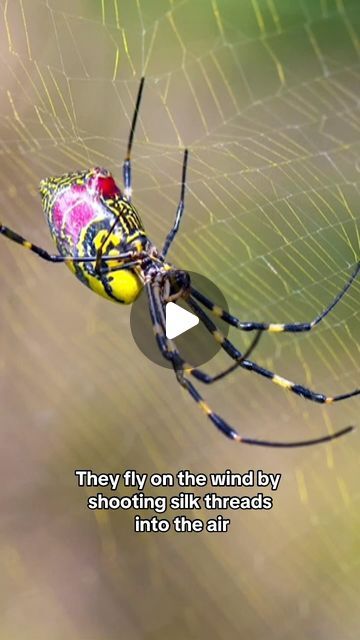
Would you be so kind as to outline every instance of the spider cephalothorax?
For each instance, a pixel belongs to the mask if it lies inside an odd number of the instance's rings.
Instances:
[[[191,281],[190,276],[186,271],[177,269],[173,269],[163,272],[160,279],[161,298],[163,303],[174,302],[180,298],[187,299],[190,294]]]
[[[253,372],[302,397],[318,403],[331,404],[360,394],[360,389],[334,396],[328,396],[288,380],[248,359],[263,332],[291,332],[296,333],[309,331],[323,320],[345,295],[360,271],[360,262],[335,298],[312,322],[277,323],[242,321],[218,306],[193,286],[187,272],[176,268],[166,261],[168,251],[177,233],[184,210],[188,150],[184,151],[180,198],[173,225],[166,237],[161,251],[157,250],[147,236],[139,214],[131,203],[131,149],[144,83],[142,78],[137,97],[123,168],[124,190],[120,189],[109,171],[97,167],[89,170],[73,172],[42,180],[40,186],[43,208],[59,254],[54,255],[28,241],[0,223],[0,233],[48,261],[67,264],[80,281],[97,293],[111,300],[127,304],[134,302],[144,286],[148,295],[149,309],[156,340],[163,357],[171,362],[178,381],[188,392],[205,414],[220,431],[233,440],[247,444],[277,447],[294,447],[315,444],[332,440],[352,430],[350,426],[316,439],[292,442],[279,442],[243,437],[207,405],[190,379],[189,375],[206,384],[211,384],[240,368]],[[167,302],[175,302],[181,298],[199,318],[209,333],[209,338],[217,341],[232,360],[231,366],[215,375],[211,375],[186,363],[173,342],[165,336],[165,306]],[[215,318],[219,318],[239,330],[258,332],[246,353],[242,353],[223,335],[205,309]]]

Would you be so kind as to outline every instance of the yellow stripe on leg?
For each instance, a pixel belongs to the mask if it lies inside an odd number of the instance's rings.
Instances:
[[[216,330],[212,332],[212,334],[214,338],[219,344],[223,344],[224,340],[225,339],[223,334],[220,331]]]
[[[291,389],[294,385],[294,383],[282,377],[275,374],[272,379],[274,383],[286,389]]]
[[[201,409],[206,415],[210,415],[212,412],[210,408],[205,401],[198,401],[198,404]]]
[[[213,305],[211,309],[211,312],[217,317],[222,318],[223,314],[223,309],[220,307],[216,305]]]
[[[284,324],[280,324],[270,323],[268,327],[268,331],[276,333],[283,332],[284,330],[285,325]]]

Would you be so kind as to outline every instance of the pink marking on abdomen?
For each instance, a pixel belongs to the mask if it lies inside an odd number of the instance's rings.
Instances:
[[[59,237],[64,234],[71,239],[72,243],[77,244],[82,229],[88,225],[92,220],[99,216],[99,204],[94,197],[94,193],[89,193],[85,185],[73,185],[61,193],[54,204],[53,213],[53,223],[55,230]]]

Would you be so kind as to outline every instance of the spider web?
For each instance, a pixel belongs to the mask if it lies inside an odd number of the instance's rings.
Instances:
[[[133,151],[133,198],[152,240],[160,247],[173,219],[178,201],[183,148],[190,149],[185,218],[169,257],[177,266],[204,274],[221,288],[233,313],[244,319],[284,322],[312,320],[341,288],[359,257],[359,4],[342,0],[255,0],[229,1],[85,2],[14,0],[0,3],[0,177],[1,221],[43,247],[51,247],[37,191],[40,178],[94,165],[106,166],[119,180],[139,79],[144,73],[146,82]],[[4,439],[10,452],[7,464],[14,465],[20,440],[28,453],[27,475],[39,461],[60,478],[75,466],[129,468],[175,470],[180,465],[200,471],[253,466],[286,473],[278,517],[264,521],[273,550],[268,552],[263,532],[255,532],[252,518],[242,523],[241,536],[262,550],[245,561],[243,595],[251,601],[254,618],[245,618],[238,628],[256,638],[262,629],[259,619],[266,619],[274,639],[307,631],[309,602],[293,584],[290,597],[287,590],[297,553],[307,550],[317,575],[301,574],[301,584],[320,596],[314,601],[321,631],[329,638],[345,637],[342,628],[321,599],[329,596],[329,582],[322,579],[321,571],[330,562],[333,576],[345,572],[342,592],[337,590],[337,620],[346,615],[348,638],[357,623],[350,613],[356,575],[353,555],[343,549],[340,559],[331,529],[336,524],[349,542],[355,540],[356,518],[350,507],[359,499],[357,435],[333,446],[298,452],[291,458],[274,453],[235,450],[220,438],[169,378],[170,374],[144,361],[130,337],[129,310],[107,304],[79,286],[66,270],[43,264],[21,249],[1,241],[2,310],[1,319],[1,387]],[[359,284],[355,284],[341,303],[311,335],[264,336],[255,356],[256,361],[295,381],[331,395],[346,392],[359,386]],[[349,424],[359,424],[357,399],[331,407],[315,406],[242,371],[213,388],[203,390],[211,405],[247,436],[289,440],[315,436]],[[284,588],[277,588],[272,611],[255,598],[251,561],[270,565],[277,557]],[[98,520],[105,560],[115,544],[112,524]],[[144,543],[145,565],[151,569],[156,542]],[[241,349],[248,345],[248,336],[231,331],[231,337]],[[227,570],[216,542],[216,567]],[[290,616],[278,626],[279,613],[290,606]],[[193,629],[205,623],[200,615],[187,624]],[[218,370],[227,360],[220,354],[211,366]],[[171,384],[171,393],[163,398],[162,390]],[[327,552],[319,550],[319,539],[324,540]],[[263,594],[275,585],[262,583]]]

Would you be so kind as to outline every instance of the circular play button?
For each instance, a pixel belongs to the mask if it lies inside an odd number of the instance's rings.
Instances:
[[[199,367],[214,357],[221,347],[196,314],[196,311],[189,306],[184,299],[180,298],[174,301],[163,305],[163,314],[165,321],[163,329],[166,337],[174,342],[182,358],[188,363],[195,367]],[[152,325],[147,295],[144,289],[140,296],[132,306],[130,319],[132,335],[138,347],[145,356],[153,362],[166,368],[172,368],[172,363],[164,358],[157,344]],[[192,286],[219,307],[228,311],[228,306],[223,294],[214,283],[207,278],[195,272],[187,272],[190,277]],[[229,325],[213,315],[209,309],[197,303],[222,333],[227,337],[229,329]]]
[[[179,305],[170,301],[165,307],[165,316],[166,320],[165,327],[165,334],[168,339],[173,339],[177,337],[196,326],[200,321],[198,316],[184,309]]]

